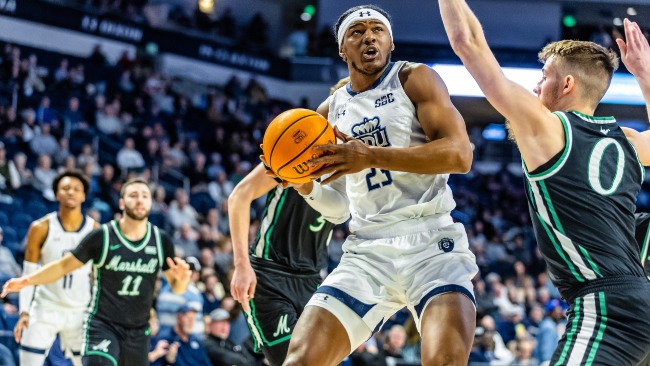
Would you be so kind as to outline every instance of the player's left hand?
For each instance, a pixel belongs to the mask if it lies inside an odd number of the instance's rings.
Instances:
[[[331,175],[322,181],[321,184],[327,184],[335,180],[344,175],[356,173],[371,166],[373,160],[373,156],[371,147],[356,139],[339,131],[337,127],[334,127],[334,131],[337,138],[343,142],[339,144],[327,144],[315,146],[314,150],[325,153],[318,158],[313,159],[308,162],[311,166],[323,164],[322,168],[318,169],[312,177],[312,179],[316,179],[322,176]]]
[[[189,266],[186,261],[181,258],[177,257],[172,258],[168,257],[166,260],[172,277],[176,278],[180,283],[189,283],[191,276],[192,272]]]
[[[650,77],[650,46],[639,26],[636,22],[632,22],[625,18],[624,23],[625,41],[621,39],[615,39],[621,51],[621,59],[628,70],[636,77]]]
[[[24,287],[29,285],[29,281],[27,277],[19,277],[17,278],[13,278],[6,282],[3,287],[0,297],[5,298],[10,292],[16,292],[20,291]]]

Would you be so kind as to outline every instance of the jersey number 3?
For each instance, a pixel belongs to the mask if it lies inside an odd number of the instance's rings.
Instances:
[[[371,168],[369,173],[366,176],[366,180],[369,192],[370,191],[392,184],[392,177],[389,170],[381,169]]]

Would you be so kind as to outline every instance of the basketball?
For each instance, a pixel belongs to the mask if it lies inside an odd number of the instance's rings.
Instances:
[[[298,108],[285,111],[273,119],[267,128],[263,138],[263,152],[269,167],[279,178],[294,183],[306,183],[310,181],[309,177],[311,173],[320,169],[320,165],[310,167],[306,162],[320,156],[312,147],[319,145],[335,143],[336,139],[333,128],[326,119],[316,112],[311,110]]]

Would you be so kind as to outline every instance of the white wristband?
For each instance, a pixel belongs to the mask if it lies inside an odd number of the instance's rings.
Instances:
[[[312,200],[310,201],[318,200],[321,198],[323,189],[320,183],[315,181],[313,181],[311,193],[304,195],[302,193],[298,192],[301,196],[307,200]]]
[[[19,314],[28,313],[34,296],[35,290],[35,286],[27,286],[20,290],[19,295]],[[25,261],[23,263],[23,276],[27,276],[35,272],[39,267],[37,263]]]

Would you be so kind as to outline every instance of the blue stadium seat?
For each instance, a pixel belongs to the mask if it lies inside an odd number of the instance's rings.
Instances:
[[[47,207],[44,203],[39,200],[33,200],[26,204],[25,211],[33,217],[37,217],[38,218],[43,216],[47,214],[49,211]]]
[[[8,215],[4,212],[0,211],[0,227],[4,227],[9,226],[9,220]]]
[[[199,213],[206,215],[209,210],[216,207],[216,202],[212,199],[208,193],[204,192],[196,193],[190,196],[190,205]]]
[[[13,227],[8,226],[4,226],[2,227],[3,231],[3,241],[5,242],[12,243],[19,242],[20,240],[16,231]]]

